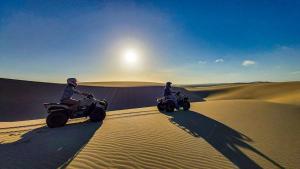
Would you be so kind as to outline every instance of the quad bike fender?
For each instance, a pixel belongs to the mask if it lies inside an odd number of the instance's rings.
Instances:
[[[96,107],[103,109],[105,112],[107,109],[107,105],[99,104],[98,103]]]
[[[66,109],[70,108],[66,105],[64,105],[57,103],[44,103],[44,107],[47,109],[51,109],[49,108],[54,109],[60,109],[58,108],[64,109]]]
[[[46,106],[48,107],[45,106],[47,110],[48,113],[52,113],[58,111],[69,111],[69,107],[65,105],[53,105],[51,106]]]
[[[61,112],[63,111],[67,113],[68,115],[70,112],[71,111],[67,108],[56,107],[52,107],[50,108],[49,108],[47,112],[50,114],[52,113]]]

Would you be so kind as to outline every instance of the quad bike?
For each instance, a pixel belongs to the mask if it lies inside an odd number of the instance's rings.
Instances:
[[[175,108],[175,104],[173,100],[169,98],[163,97],[157,99],[157,107],[159,111],[174,112]],[[179,92],[177,92],[175,96],[176,96],[177,103],[179,108],[181,108],[182,107],[184,111],[186,111],[190,109],[190,102],[188,97],[184,95]]]
[[[44,103],[45,108],[46,108],[49,115],[48,114],[46,121],[47,125],[51,128],[60,127],[64,126],[70,118],[71,119],[85,117],[89,117],[91,122],[99,122],[103,121],[106,115],[106,112],[108,105],[107,101],[103,99],[104,100],[97,100],[93,95],[89,95],[80,101],[80,105],[77,111],[74,112],[70,110],[69,105],[62,103]]]

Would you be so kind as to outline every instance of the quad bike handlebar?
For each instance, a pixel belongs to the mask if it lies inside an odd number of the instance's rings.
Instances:
[[[93,94],[89,94],[86,96],[89,100],[90,99],[94,98],[94,95]]]

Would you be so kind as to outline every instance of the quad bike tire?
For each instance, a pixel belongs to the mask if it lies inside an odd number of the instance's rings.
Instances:
[[[166,112],[174,112],[175,108],[175,104],[171,101],[168,101],[165,103],[166,107]]]
[[[164,111],[165,109],[165,107],[163,103],[159,102],[157,105],[158,110],[160,111]]]
[[[63,127],[67,122],[69,118],[66,112],[67,111],[56,111],[58,112],[53,112],[47,116],[46,122],[48,127],[50,128]]]
[[[94,110],[94,111],[91,112],[89,116],[90,117],[90,121],[93,122],[100,122],[104,120],[106,116],[106,114],[105,110],[101,109],[103,108],[96,107]]]
[[[183,109],[184,111],[188,111],[190,108],[190,102],[186,101],[184,102],[183,103]]]

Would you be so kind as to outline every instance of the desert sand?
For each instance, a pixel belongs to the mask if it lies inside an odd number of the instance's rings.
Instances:
[[[264,83],[257,83],[235,84],[225,84],[206,87],[199,87],[195,86],[191,87],[186,87],[188,90],[196,92],[198,95],[202,95],[204,97],[208,100],[224,100],[247,99],[252,99],[280,103],[296,105],[300,105],[300,82],[286,82],[268,83]]]
[[[114,87],[98,87],[94,86],[82,87],[83,89],[95,92],[97,97],[107,97],[112,106],[103,123],[91,123],[85,118],[72,120],[63,128],[49,129],[45,124],[44,116],[42,108],[36,105],[46,101],[56,100],[64,86],[56,84],[29,82],[1,79],[0,122],[0,168],[113,168],[298,168],[300,164],[300,123],[300,101],[299,97],[300,82],[268,83],[231,84],[205,86],[191,86],[179,89],[194,99],[190,111],[180,111],[172,113],[164,113],[158,112],[155,106],[155,97],[161,96],[162,86]],[[2,108],[8,103],[11,108]]]

